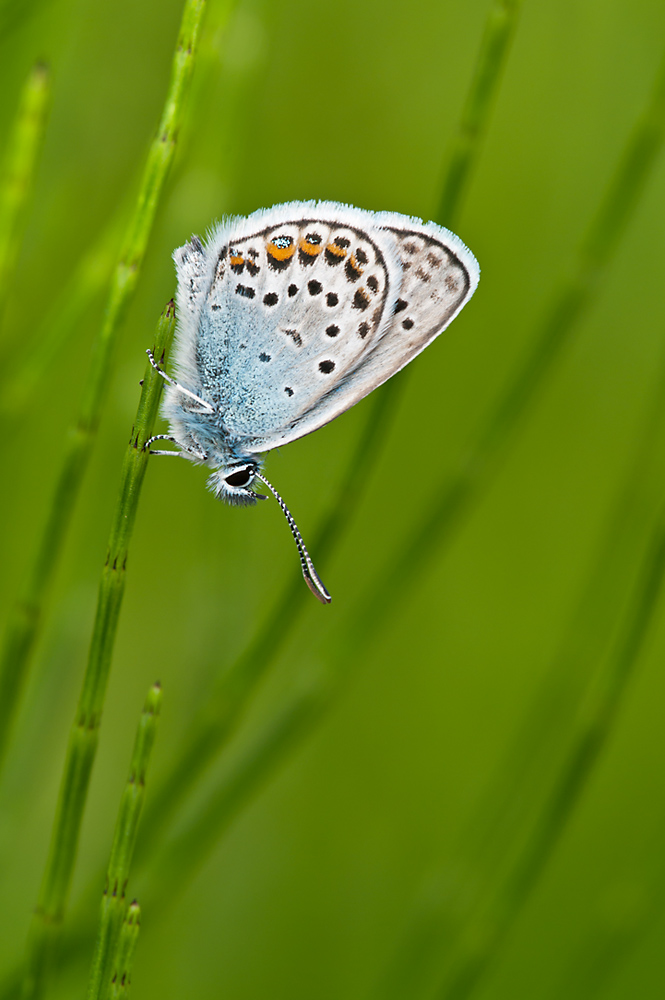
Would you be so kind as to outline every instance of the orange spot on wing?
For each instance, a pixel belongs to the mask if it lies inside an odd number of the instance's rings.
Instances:
[[[244,258],[240,255],[231,255],[229,259],[230,259],[230,263],[232,267],[241,266],[244,262]]]
[[[281,247],[276,246],[274,243],[270,242],[266,246],[266,251],[270,257],[277,261],[282,261],[291,258],[295,252],[296,248],[294,242],[287,246]]]
[[[322,252],[323,248],[322,244],[314,244],[309,242],[306,238],[302,238],[299,242],[299,247],[300,251],[311,257],[315,257]]]
[[[347,252],[344,248],[333,243],[329,243],[326,247],[326,251],[336,257],[341,258],[345,257]]]

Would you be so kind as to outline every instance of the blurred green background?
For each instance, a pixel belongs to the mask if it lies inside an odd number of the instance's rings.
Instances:
[[[132,987],[135,998],[321,999],[394,997],[565,998],[654,998],[663,996],[664,786],[662,723],[665,616],[658,606],[607,741],[561,833],[514,907],[496,886],[522,864],[588,698],[587,678],[611,659],[631,602],[665,475],[655,466],[647,514],[613,520],[616,503],[631,484],[649,414],[658,401],[665,336],[665,160],[658,159],[590,306],[502,452],[504,458],[445,546],[434,544],[421,573],[395,581],[384,605],[371,598],[531,348],[558,288],[575,274],[578,248],[653,87],[665,46],[665,7],[650,0],[524,0],[477,165],[454,228],[478,257],[482,271],[478,293],[447,332],[411,365],[362,490],[344,511],[348,525],[319,569],[335,600],[325,609],[306,594],[294,628],[256,693],[228,755],[214,764],[176,818],[184,825],[300,686],[343,671],[346,680],[321,719],[280,758],[184,880],[168,867],[149,878],[138,868],[128,891],[142,903],[142,923]],[[448,156],[480,48],[489,0],[327,3],[210,0],[179,145],[109,380],[107,406],[22,702],[0,791],[0,973],[9,975],[22,951],[45,860],[67,738],[84,664],[122,460],[156,319],[175,289],[171,250],[221,217],[292,199],[321,198],[433,218]],[[163,779],[216,675],[245,648],[300,569],[277,504],[247,510],[222,507],[204,488],[204,471],[156,459],[147,475],[130,555],[128,582],[70,906],[93,929],[116,812],[145,691],[158,678],[164,687],[163,716],[148,786]],[[43,0],[19,5],[5,1],[0,8],[0,136],[8,136],[26,76],[38,58],[49,62],[53,81],[51,109],[2,332],[2,365],[7,370],[35,341],[75,268],[109,225],[122,232],[163,102],[182,2]],[[1,599],[7,609],[23,586],[45,518],[68,429],[76,415],[104,305],[103,285],[28,400],[3,411]],[[311,547],[374,405],[369,398],[327,427],[269,457],[266,466]],[[579,615],[579,601],[618,524],[631,536],[614,568],[615,606],[595,590]],[[53,997],[83,996],[90,945],[68,950]],[[454,993],[450,970],[489,947],[492,957],[471,991]],[[585,660],[570,667],[557,654],[588,624],[596,629]]]

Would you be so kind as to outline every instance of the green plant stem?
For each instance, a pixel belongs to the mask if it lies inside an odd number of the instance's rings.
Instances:
[[[140,926],[140,908],[135,899],[130,905],[120,931],[119,942],[117,947],[109,996],[110,1000],[125,1000],[129,994],[131,975],[136,947]]]
[[[100,584],[97,607],[88,661],[67,750],[48,859],[41,887],[37,908],[30,928],[23,996],[32,999],[43,996],[49,975],[54,951],[67,902],[91,771],[96,751],[102,711],[125,582],[128,547],[134,524],[142,483],[150,455],[142,447],[151,434],[157,414],[163,380],[149,363],[146,369],[136,420],[123,464],[119,497],[111,529],[107,557]],[[154,352],[158,360],[170,346],[174,325],[174,310],[171,302],[158,324]]]
[[[441,224],[451,228],[456,225],[467,189],[481,149],[502,74],[516,27],[522,0],[494,0],[487,17],[477,63],[448,158],[448,163],[443,182],[441,198],[435,218]]]
[[[173,157],[185,99],[190,85],[196,46],[205,0],[186,0],[172,67],[171,80],[157,134],[150,148],[136,205],[113,276],[104,321],[94,345],[91,372],[85,386],[81,409],[75,426],[69,436],[50,511],[30,574],[26,590],[11,614],[4,646],[0,660],[0,764],[5,755],[10,731],[36,639],[45,601],[64,543],[67,530],[93,445],[110,381],[114,351],[122,319],[136,286],[167,172]]]
[[[138,850],[147,853],[166,822],[176,811],[196,780],[223,749],[239,722],[243,711],[258,683],[273,663],[291,634],[303,608],[310,599],[299,577],[293,581],[244,653],[219,678],[215,690],[196,717],[185,739],[185,744],[163,785],[156,792],[147,811]],[[520,3],[513,0],[495,0],[488,15],[482,44],[458,128],[459,138],[454,146],[444,182],[446,215],[451,218],[458,211],[472,170],[478,158],[518,17]],[[381,389],[369,403],[371,408],[357,447],[353,449],[336,498],[311,547],[320,566],[349,528],[352,514],[377,461],[406,382],[407,374],[402,372],[399,377]],[[459,152],[461,142],[464,149],[463,158]]]
[[[651,540],[631,606],[614,651],[580,714],[571,748],[552,786],[532,832],[510,875],[491,901],[465,930],[457,969],[437,994],[440,1000],[465,1000],[472,995],[491,967],[516,917],[529,898],[560,839],[614,727],[621,702],[629,681],[632,677],[650,627],[662,588],[665,571],[665,509],[663,509]]]
[[[3,316],[15,269],[26,210],[32,190],[39,155],[47,122],[50,99],[51,83],[49,69],[41,63],[32,68],[23,88],[16,118],[5,148],[4,166],[0,183],[0,323]]]
[[[115,828],[105,887],[102,899],[99,928],[88,987],[88,1000],[106,1000],[111,984],[113,966],[118,940],[126,909],[125,894],[145,793],[145,779],[155,739],[162,698],[161,687],[157,682],[148,693],[136,735],[127,783],[123,792]]]

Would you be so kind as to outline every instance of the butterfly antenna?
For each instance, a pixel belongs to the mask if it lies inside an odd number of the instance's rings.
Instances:
[[[316,571],[295,521],[279,493],[263,475],[257,472],[256,477],[261,480],[274,496],[282,510],[286,518],[297,546],[300,558],[303,577],[310,590],[319,601],[324,604],[331,603],[332,598]]]

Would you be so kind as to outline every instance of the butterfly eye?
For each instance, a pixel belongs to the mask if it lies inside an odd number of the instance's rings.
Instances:
[[[225,477],[225,482],[232,487],[245,487],[250,483],[254,475],[254,470],[251,468],[244,468]]]

